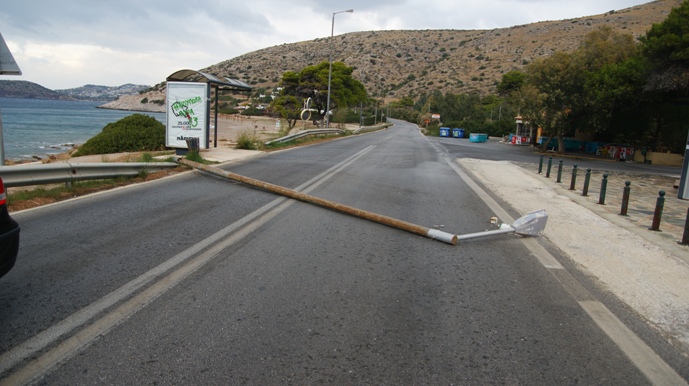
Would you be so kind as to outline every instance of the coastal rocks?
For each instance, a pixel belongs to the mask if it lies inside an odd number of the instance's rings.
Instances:
[[[165,93],[158,91],[147,92],[147,93],[132,95],[123,95],[116,100],[100,106],[98,108],[121,110],[155,112],[165,112]]]

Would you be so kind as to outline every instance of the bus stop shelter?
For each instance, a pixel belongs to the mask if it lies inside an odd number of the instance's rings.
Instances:
[[[202,119],[205,132],[205,143],[200,145],[209,148],[210,128],[210,122],[208,118],[210,116],[211,88],[213,89],[215,94],[214,115],[214,147],[217,147],[218,110],[219,96],[219,91],[229,91],[238,92],[251,91],[252,87],[245,83],[239,80],[227,78],[221,78],[211,74],[189,69],[183,69],[175,72],[167,77],[168,94],[166,99],[167,103],[167,121],[166,146],[186,149],[187,145],[180,145],[181,140],[176,140],[185,136],[177,136],[168,143],[168,136],[171,129],[171,111],[176,116],[185,120],[198,119],[191,116],[190,109],[186,109],[190,103],[199,102],[203,107],[203,111],[198,115],[205,119]],[[173,100],[170,96],[170,86],[185,86],[184,83],[194,83],[200,86],[205,94],[203,98],[195,97],[184,100]]]

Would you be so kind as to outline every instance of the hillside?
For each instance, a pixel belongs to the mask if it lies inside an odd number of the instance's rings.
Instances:
[[[681,4],[681,0],[660,0],[621,10],[612,10],[604,14],[557,21],[548,21],[491,30],[412,30],[355,32],[334,36],[333,41],[333,60],[343,62],[355,68],[353,76],[363,82],[370,96],[378,98],[395,99],[405,96],[416,96],[436,89],[457,94],[477,92],[484,95],[494,91],[503,74],[511,70],[521,70],[534,59],[551,55],[557,51],[571,51],[579,45],[585,35],[603,25],[638,36],[645,34],[652,24],[662,22],[668,16],[671,9]],[[328,60],[330,36],[309,41],[279,45],[252,52],[207,67],[199,71],[241,80],[257,88],[273,89],[286,71],[299,71],[306,66]],[[139,103],[145,97],[152,101],[164,97],[164,82],[155,87],[155,93],[132,96],[115,103],[104,106],[115,108],[161,109],[159,105]]]
[[[13,98],[39,99],[62,100],[106,101],[115,100],[121,96],[132,94],[151,88],[149,86],[141,85],[127,84],[113,87],[93,85],[87,85],[77,88],[61,90],[51,90],[33,82],[17,80],[0,80],[0,97]]]
[[[56,100],[75,100],[71,97],[46,88],[36,83],[26,81],[6,80],[0,80],[0,97],[11,98],[43,99]]]
[[[477,91],[483,94],[493,91],[495,82],[501,81],[502,74],[513,69],[521,69],[536,58],[551,55],[556,51],[569,51],[575,49],[586,34],[604,24],[639,37],[644,34],[652,24],[663,21],[673,7],[680,4],[681,0],[664,0],[595,16],[558,21],[549,21],[514,27],[488,30],[367,31],[335,36],[333,40],[333,60],[340,61],[358,69],[353,74],[358,79],[362,79],[370,95],[377,97],[399,97],[418,94],[435,89],[457,93]],[[329,37],[305,42],[270,47],[219,63],[201,70],[242,80],[256,87],[273,87],[286,70],[298,71],[302,68],[328,59],[329,41]]]
[[[56,90],[55,91],[62,94],[67,95],[79,100],[106,101],[110,101],[118,99],[120,96],[125,95],[136,94],[143,90],[150,88],[150,86],[145,85],[123,84],[125,85],[110,87],[111,86],[93,85],[89,84],[84,86],[76,88]]]

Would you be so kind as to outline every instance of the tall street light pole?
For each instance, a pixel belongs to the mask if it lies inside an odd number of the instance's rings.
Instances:
[[[328,85],[327,98],[327,102],[325,114],[326,114],[326,128],[329,128],[330,119],[330,102],[331,88],[332,66],[332,43],[334,32],[334,25],[335,15],[341,13],[353,13],[353,8],[348,10],[335,12],[332,14],[331,37],[330,36],[329,63]]]

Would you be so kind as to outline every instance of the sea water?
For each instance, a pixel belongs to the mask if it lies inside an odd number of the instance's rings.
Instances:
[[[5,158],[14,160],[29,159],[35,156],[43,158],[48,155],[66,152],[75,144],[82,144],[92,137],[100,133],[104,126],[125,117],[138,112],[102,109],[98,108],[103,102],[0,98],[0,115],[4,145]],[[142,113],[154,117],[165,124],[165,113]]]

